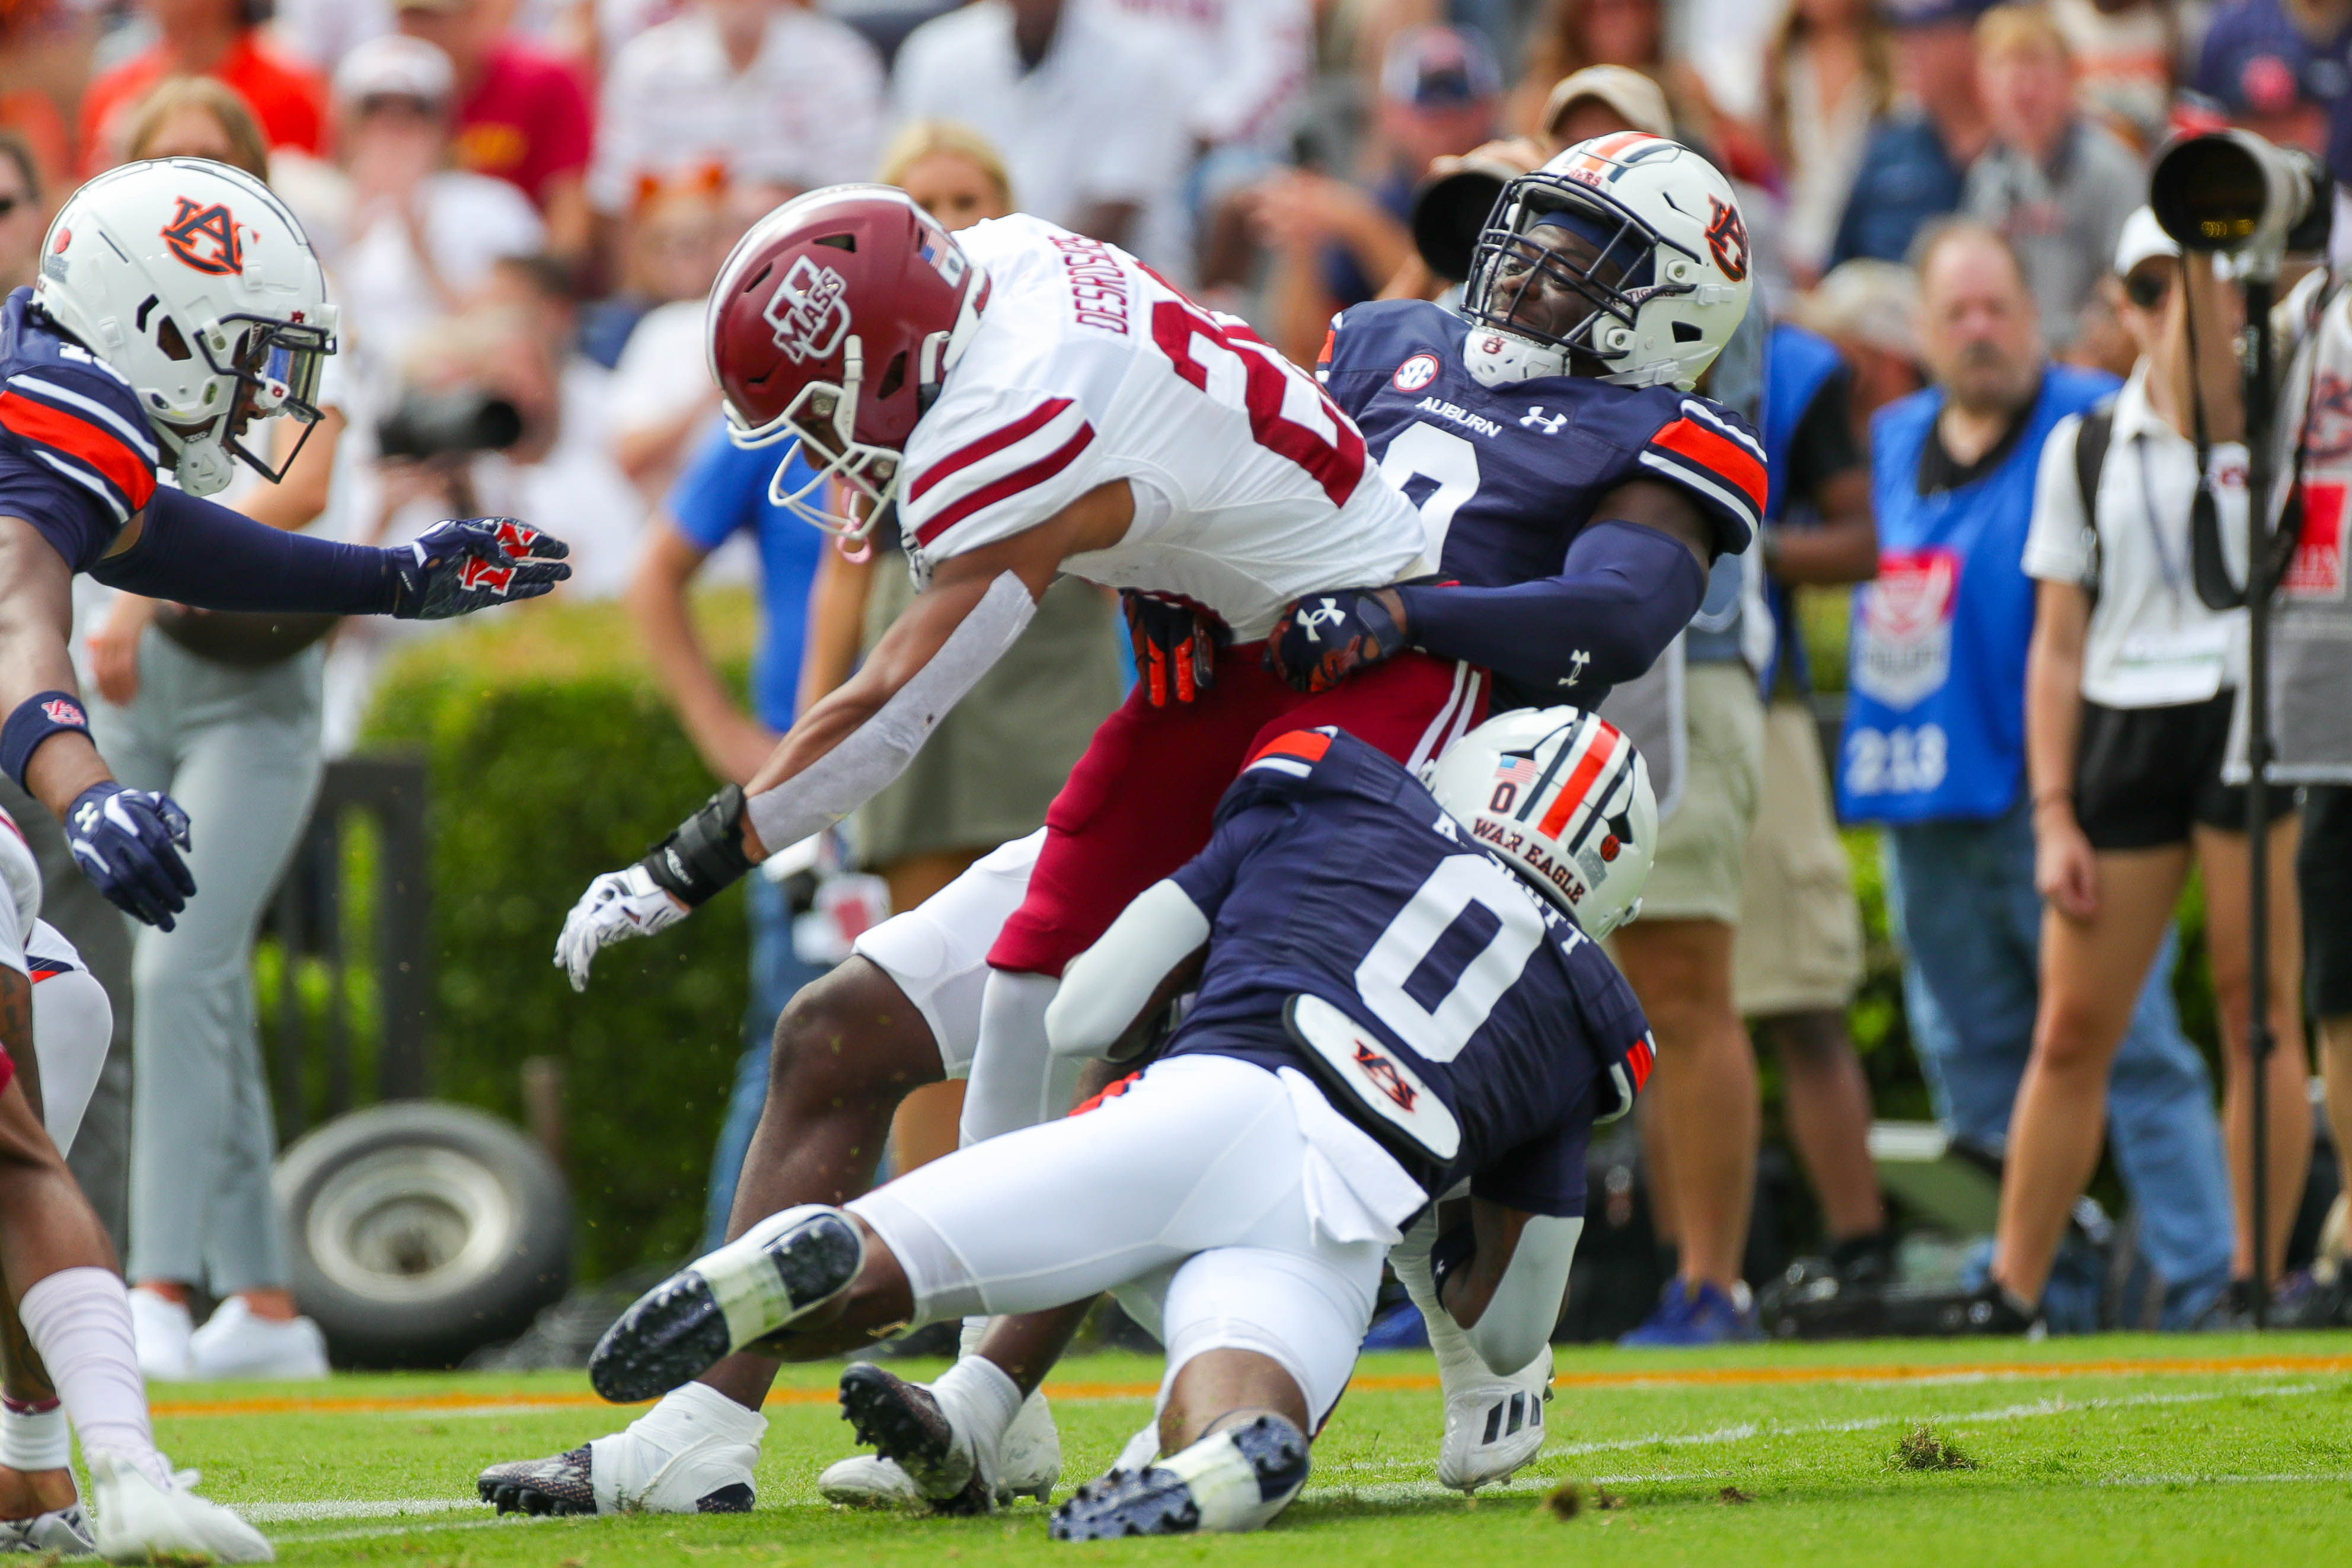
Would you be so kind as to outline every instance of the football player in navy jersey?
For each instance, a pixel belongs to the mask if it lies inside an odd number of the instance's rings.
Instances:
[[[635,1401],[666,1390],[755,1339],[796,1360],[834,1353],[889,1324],[1043,1308],[1118,1288],[1157,1324],[1169,1354],[1156,1441],[1063,1504],[1052,1524],[1057,1539],[1256,1529],[1282,1511],[1307,1478],[1309,1441],[1343,1391],[1373,1304],[1385,1253],[1421,1216],[1439,1296],[1489,1368],[1517,1369],[1542,1349],[1557,1319],[1585,1207],[1585,1152],[1592,1126],[1629,1110],[1651,1060],[1641,1009],[1596,942],[1636,905],[1656,827],[1642,759],[1613,726],[1568,708],[1491,719],[1444,754],[1427,786],[1375,748],[1331,728],[1289,732],[1265,746],[1224,795],[1208,849],[1140,896],[1073,967],[1047,1017],[1055,1051],[1087,1057],[1150,1052],[1150,1064],[1074,1116],[973,1145],[839,1207],[808,1205],[774,1216],[646,1294],[604,1337],[589,1370],[606,1398]],[[843,1374],[840,1399],[860,1436],[935,1495],[991,1490],[1001,1437],[1045,1366],[1002,1367],[982,1352],[926,1389],[865,1364]],[[1158,1051],[1136,1043],[1180,988],[1197,1000]],[[1460,1189],[1467,1213],[1431,1214]]]
[[[509,518],[442,522],[411,544],[389,549],[328,542],[269,528],[201,498],[226,486],[241,459],[274,481],[281,476],[246,440],[255,422],[285,415],[310,425],[321,416],[312,399],[338,324],[320,268],[297,220],[258,180],[209,160],[168,159],[125,165],[87,183],[65,203],[45,238],[38,280],[0,303],[0,768],[59,818],[82,870],[126,913],[168,931],[194,886],[178,851],[188,843],[189,820],[167,796],[119,785],[90,741],[68,651],[71,577],[79,571],[124,591],[219,611],[290,611],[436,619],[545,592],[569,574],[563,544]]]

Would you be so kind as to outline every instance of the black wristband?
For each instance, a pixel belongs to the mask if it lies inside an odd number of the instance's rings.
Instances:
[[[707,803],[649,852],[640,863],[654,882],[690,908],[698,906],[747,873],[753,866],[742,846],[740,829],[747,800],[740,787],[730,783],[713,795]]]
[[[20,789],[26,788],[25,774],[34,752],[44,741],[61,732],[89,734],[84,706],[73,694],[59,689],[38,693],[16,706],[0,724],[0,768]]]

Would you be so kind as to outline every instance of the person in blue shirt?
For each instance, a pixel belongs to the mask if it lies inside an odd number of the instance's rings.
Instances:
[[[1990,138],[1990,126],[1977,92],[1974,22],[1988,0],[1898,0],[1885,6],[1898,57],[1897,75],[1917,101],[1873,124],[1824,270],[1858,256],[1904,263],[1919,228],[1929,220],[1959,208],[1967,170]]]
[[[1586,1152],[1592,1128],[1630,1110],[1654,1056],[1639,1003],[1598,944],[1638,901],[1657,823],[1643,764],[1614,726],[1570,707],[1491,719],[1440,758],[1426,784],[1374,747],[1332,727],[1282,733],[1262,746],[1223,796],[1209,846],[1137,899],[1070,968],[1046,1023],[1057,1053],[1150,1062],[1074,1115],[971,1145],[848,1204],[800,1206],[772,1217],[639,1299],[599,1343],[590,1376],[608,1399],[661,1393],[755,1337],[793,1360],[831,1353],[887,1324],[1049,1307],[1113,1289],[1159,1324],[1170,1364],[1157,1427],[1055,1513],[1052,1534],[1063,1540],[1258,1529],[1283,1510],[1307,1479],[1309,1443],[1345,1388],[1377,1291],[1383,1255],[1410,1225],[1424,1238],[1438,1297],[1488,1368],[1515,1369],[1542,1351],[1558,1315],[1585,1208]],[[861,1363],[843,1374],[841,1402],[860,1439],[905,1468],[929,1498],[987,1497],[1003,1432],[1053,1357],[999,1365],[984,1348],[927,1388]],[[1151,1043],[1171,997],[1190,988],[1196,999],[1163,1045]],[[1467,1217],[1432,1211],[1465,1190]]]

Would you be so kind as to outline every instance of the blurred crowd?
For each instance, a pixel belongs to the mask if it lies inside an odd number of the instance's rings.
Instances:
[[[2038,1107],[2037,1178],[2081,1190],[2083,1151],[2045,1147],[2058,1119],[2100,1126],[2099,1103],[2042,1083],[2069,1040],[2116,1078],[2111,1125],[2162,1288],[2149,1314],[2177,1327],[2248,1310],[2244,1121],[2256,1084],[2243,1056],[2243,911],[2208,893],[2228,1054],[2225,1111],[2169,1008],[2170,918],[2191,836],[2091,842],[2084,853],[2180,852],[2140,888],[2162,918],[2077,955],[2104,981],[2136,964],[2151,976],[2139,1015],[2109,1017],[2037,968],[2043,900],[2074,898],[2085,874],[2042,809],[2081,782],[2028,767],[2023,733],[1981,746],[1854,720],[1825,771],[1798,632],[1801,593],[1878,577],[1854,618],[1854,687],[1892,703],[1922,617],[1949,616],[1958,591],[1892,517],[2022,475],[1971,572],[2011,583],[2011,687],[1989,700],[2020,708],[2039,567],[2020,561],[2044,438],[2165,351],[2180,258],[2147,231],[2146,156],[2176,130],[2242,124],[2352,173],[2352,0],[0,0],[0,285],[30,281],[47,214],[81,177],[135,157],[212,156],[264,174],[313,235],[343,310],[327,423],[264,508],[278,525],[390,544],[444,517],[511,513],[555,528],[575,549],[567,599],[624,598],[695,747],[719,778],[745,780],[798,708],[841,680],[907,598],[903,573],[838,557],[768,500],[772,457],[727,444],[701,342],[703,300],[734,239],[781,199],[843,180],[900,183],[952,228],[1019,209],[1118,244],[1308,363],[1334,312],[1378,297],[1446,296],[1447,270],[1416,241],[1416,202],[1433,178],[1519,171],[1588,136],[1631,129],[1674,135],[1712,156],[1739,189],[1759,284],[1752,341],[1726,354],[1710,391],[1750,413],[1775,455],[1775,533],[1728,574],[1689,651],[1690,835],[1713,823],[1684,906],[1661,894],[1621,956],[1659,1028],[1662,1089],[1646,1124],[1659,1233],[1679,1250],[1656,1343],[1743,1336],[1757,1322],[1742,1269],[1758,1134],[1754,1034],[1779,1055],[1791,1136],[1827,1225],[1809,1287],[1892,1279],[1896,1248],[1866,1144],[1871,1105],[1843,1022],[1861,975],[1860,925],[1836,822],[1884,821],[1912,1032],[1948,1131],[2000,1153],[2020,1096]],[[973,698],[974,717],[860,825],[875,908],[918,903],[989,848],[1030,828],[1121,679],[1110,607],[1070,584],[1020,683]],[[416,622],[348,623],[326,642],[226,657],[160,607],[91,591],[81,643],[102,726],[146,727],[159,778],[188,766],[190,683],[152,640],[236,665],[221,731],[250,758],[282,740],[287,836],[328,757],[353,745],[385,654]],[[266,1222],[139,1203],[139,1165],[179,1134],[159,1125],[132,1140],[131,1276],[169,1303],[193,1281],[282,1323],[284,1264]],[[758,1108],[769,1025],[830,947],[778,883],[754,881],[754,1017],[712,1193],[716,1224]],[[252,876],[202,878],[226,937],[173,969],[142,935],[142,991],[237,966],[290,840],[251,845]],[[749,710],[730,697],[694,632],[689,585],[750,583],[764,612]],[[2063,1314],[2065,1204],[2004,1216],[2000,1281]],[[221,1117],[249,1128],[217,1181],[266,1217],[267,1100],[257,1061],[225,1069]],[[2310,1155],[2298,951],[2284,970],[2278,1108],[2300,1153],[2275,1171],[2289,1208]],[[2313,978],[2339,1126],[2352,1126],[2352,978]],[[911,1099],[896,1134],[902,1163],[953,1146],[953,1085]],[[189,1324],[150,1306],[141,1326],[152,1375],[186,1375]],[[252,1059],[250,995],[184,1027]],[[1934,433],[1894,447],[1886,418],[1937,388]],[[2242,869],[2237,857],[2196,840],[2209,878]],[[295,1366],[272,1341],[254,1364]]]

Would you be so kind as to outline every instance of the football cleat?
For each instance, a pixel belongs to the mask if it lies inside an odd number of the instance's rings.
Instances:
[[[985,1514],[996,1505],[997,1454],[976,1444],[930,1387],[905,1381],[877,1366],[862,1363],[849,1366],[840,1379],[839,1397],[844,1418],[851,1422],[856,1439],[902,1469],[921,1496],[937,1511],[953,1514]]]
[[[197,1496],[191,1489],[194,1472],[183,1472],[167,1486],[160,1484],[143,1469],[103,1449],[89,1458],[95,1517],[94,1542],[99,1554],[112,1563],[144,1563],[152,1562],[241,1563],[274,1562],[274,1548],[254,1527],[230,1510]]]
[[[995,1501],[1000,1509],[1024,1496],[1045,1504],[1058,1479],[1061,1460],[1058,1434],[1043,1394],[1031,1393],[1006,1432],[999,1449]],[[853,1508],[928,1507],[929,1501],[905,1469],[893,1460],[863,1454],[837,1461],[822,1471],[818,1488],[828,1501]],[[1156,1426],[1151,1432],[1150,1458],[1157,1454]]]
[[[93,1555],[98,1549],[89,1521],[79,1500],[63,1508],[19,1520],[0,1521],[0,1553],[18,1552],[52,1553],[63,1558]]]
[[[1443,1486],[1467,1492],[1506,1481],[1538,1455],[1545,1440],[1544,1405],[1551,1396],[1553,1353],[1548,1344],[1528,1365],[1507,1378],[1445,1379],[1445,1423],[1436,1476]]]
[[[1049,1531],[1055,1541],[1086,1541],[1211,1531],[1240,1531],[1259,1529],[1278,1514],[1302,1488],[1309,1470],[1309,1444],[1303,1432],[1278,1416],[1262,1414],[1247,1423],[1217,1432],[1139,1471],[1115,1469],[1080,1488],[1053,1516]]]
[[[750,1512],[754,1501],[754,1473],[766,1419],[698,1384],[671,1395],[622,1431],[551,1458],[497,1464],[479,1473],[478,1490],[501,1514],[519,1511],[538,1515],[609,1515],[628,1512],[673,1513]]]
[[[635,1403],[678,1387],[726,1355],[785,1327],[833,1300],[853,1282],[863,1261],[863,1242],[853,1222],[837,1208],[803,1205],[768,1218],[734,1241],[698,1260],[642,1296],[606,1331],[589,1361],[591,1381],[600,1396],[615,1403]]]
[[[872,1509],[926,1506],[928,1501],[904,1469],[894,1461],[871,1455],[856,1455],[828,1466],[819,1476],[819,1490],[827,1501],[843,1506]]]

